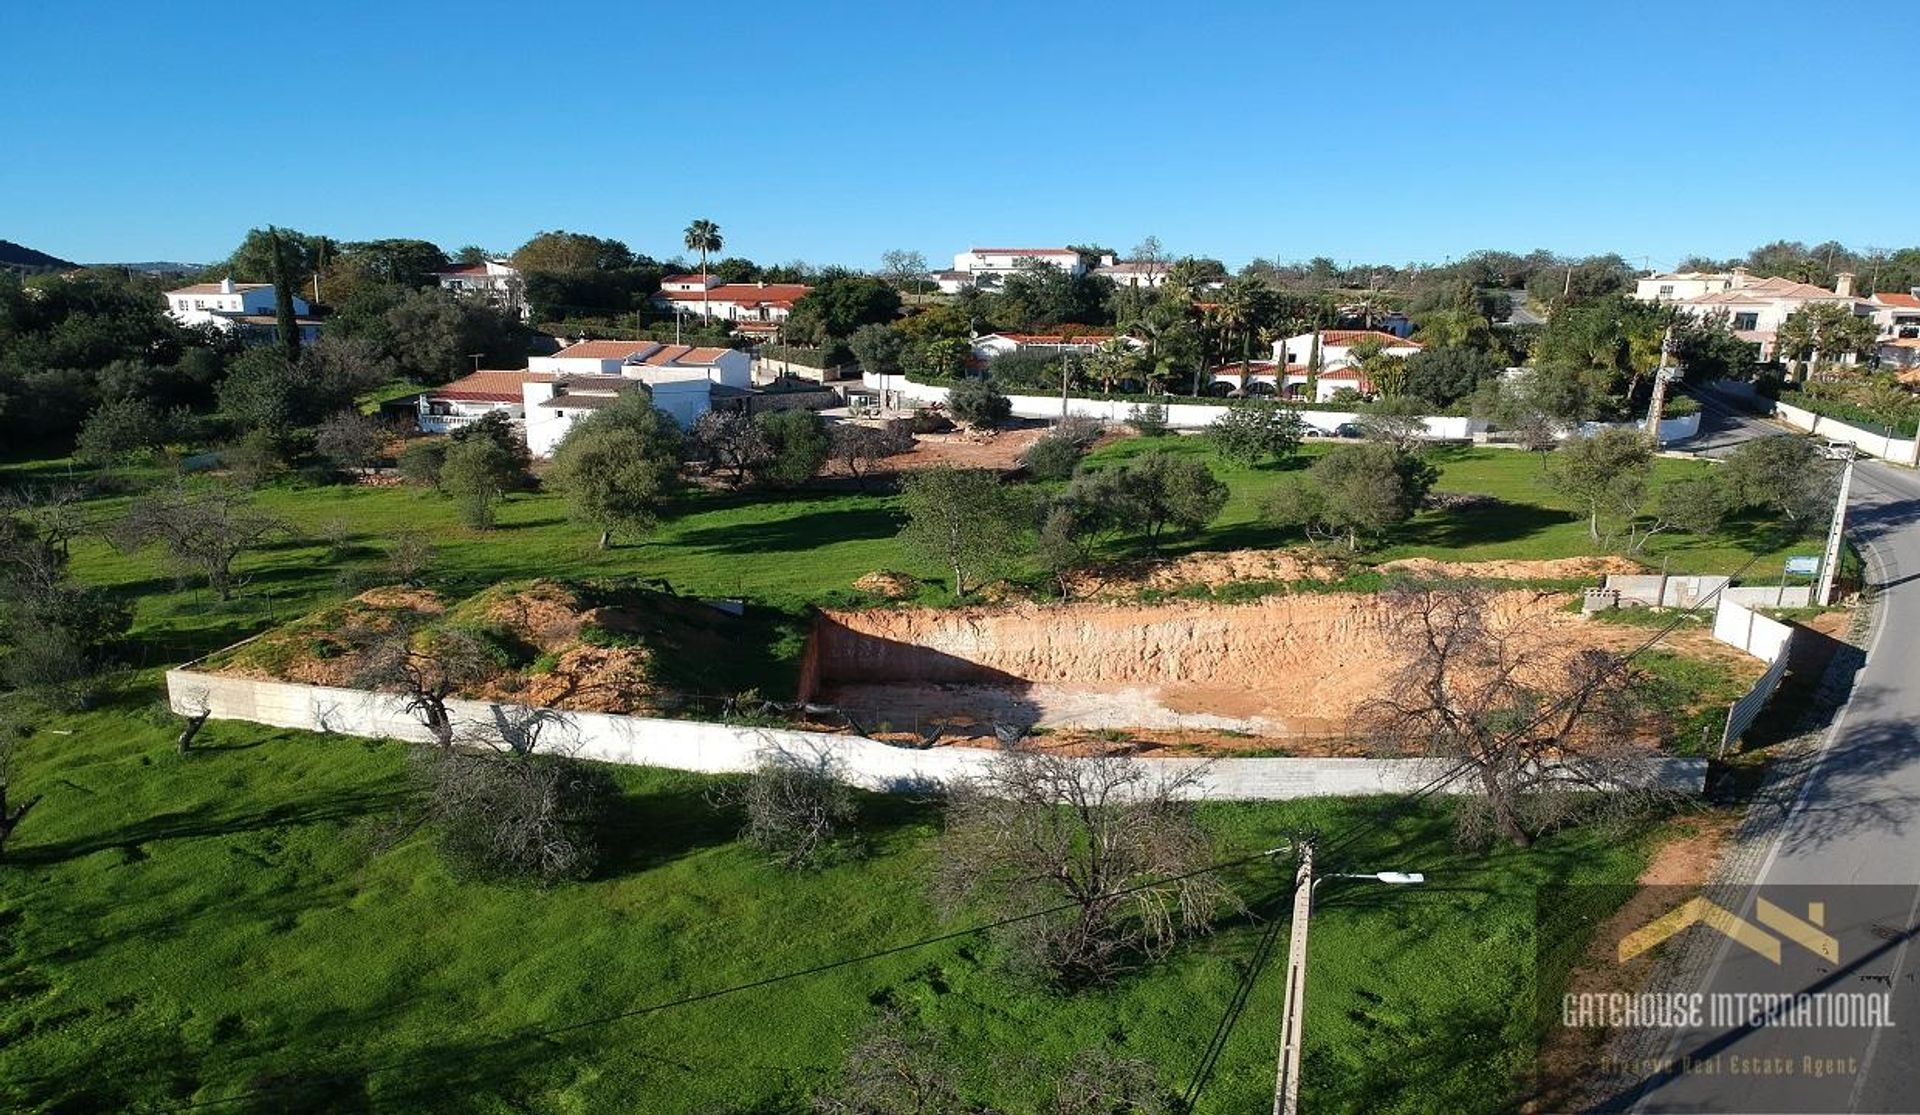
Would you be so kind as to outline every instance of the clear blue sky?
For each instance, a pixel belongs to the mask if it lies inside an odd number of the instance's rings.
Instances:
[[[1775,236],[1887,248],[1920,241],[1907,199],[1920,179],[1920,143],[1910,138],[1901,63],[1876,47],[1920,36],[1920,5],[1881,5],[1849,15],[1807,4],[1560,4],[854,3],[762,4],[321,2],[221,5],[0,1],[0,236],[79,261],[221,258],[249,227],[274,223],[351,239],[406,235],[508,251],[541,228],[596,232],[664,257],[692,217],[719,221],[731,254],[872,266],[887,247],[919,248],[936,265],[967,246],[1099,242],[1124,250],[1151,232],[1180,254],[1435,262],[1482,247],[1617,252],[1663,266],[1688,253],[1734,254]]]

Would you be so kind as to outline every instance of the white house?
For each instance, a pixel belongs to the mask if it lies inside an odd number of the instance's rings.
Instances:
[[[1733,285],[1726,289],[1675,301],[1676,310],[1700,318],[1725,315],[1735,335],[1758,346],[1760,360],[1775,360],[1775,333],[1789,316],[1813,304],[1843,304],[1862,317],[1874,314],[1872,303],[1853,294],[1853,274],[1839,273],[1835,291],[1780,277],[1754,279],[1741,268],[1732,273]]]
[[[520,271],[506,261],[489,259],[478,263],[452,266],[435,274],[441,289],[482,299],[490,304],[517,314],[524,321],[531,317],[531,308],[525,297],[525,286]]]
[[[1169,264],[1164,261],[1120,261],[1104,263],[1093,270],[1094,275],[1106,278],[1120,286],[1158,288],[1168,280]]]
[[[1676,302],[1733,289],[1737,280],[1747,276],[1743,267],[1730,272],[1685,272],[1651,273],[1637,280],[1634,296],[1637,300],[1653,302]]]
[[[1289,364],[1283,368],[1271,361],[1240,361],[1213,367],[1208,371],[1212,384],[1222,385],[1248,396],[1276,395],[1288,399],[1305,401],[1310,377],[1306,364]],[[1376,393],[1376,386],[1356,365],[1347,364],[1324,369],[1313,381],[1313,402],[1328,402],[1344,388],[1370,397]]]
[[[1089,354],[1116,337],[1111,332],[1084,332],[1049,334],[995,333],[978,336],[972,340],[971,347],[974,358],[983,362],[1018,351],[1035,351],[1048,355]],[[1144,347],[1142,341],[1122,334],[1119,338],[1136,350]]]
[[[664,344],[650,341],[580,341],[551,356],[531,358],[528,371],[553,376],[549,381],[530,381],[523,397],[530,451],[545,456],[578,417],[604,402],[575,407],[548,401],[569,393],[561,381],[588,377],[593,380],[620,379],[650,388],[655,406],[686,428],[715,405],[728,405],[751,394],[749,356],[735,349]]]
[[[212,327],[225,332],[235,332],[248,342],[270,340],[277,328],[275,287],[271,284],[237,283],[228,278],[216,283],[200,283],[166,292],[168,314],[183,325]],[[317,338],[321,322],[311,315],[311,305],[296,295],[292,300],[297,326],[305,343]]]
[[[1055,267],[1071,275],[1082,275],[1088,271],[1088,261],[1072,248],[987,248],[975,247],[955,255],[952,271],[934,272],[933,277],[943,292],[954,293],[968,285],[990,290],[998,288],[1007,277],[1037,263]],[[1111,254],[1101,254],[1095,262],[1098,267],[1112,266],[1115,261]]]
[[[1406,357],[1421,351],[1421,344],[1378,330],[1323,330],[1317,334],[1319,347],[1319,363],[1322,373],[1346,367],[1354,362],[1352,350],[1366,340],[1377,340],[1385,354]],[[1274,341],[1272,357],[1276,363],[1305,367],[1312,361],[1316,334],[1310,332]]]
[[[529,382],[549,382],[555,377],[550,372],[482,370],[422,393],[418,400],[418,426],[425,433],[450,433],[493,411],[504,411],[517,424],[524,421],[525,413],[522,405],[525,387]]]
[[[732,323],[737,332],[771,334],[789,317],[796,302],[811,291],[810,285],[795,283],[722,283],[710,275],[667,275],[650,301],[655,308],[698,315],[704,312],[712,318]]]
[[[1879,331],[1878,355],[1882,363],[1904,370],[1920,367],[1920,286],[1905,293],[1878,293],[1868,299]]]

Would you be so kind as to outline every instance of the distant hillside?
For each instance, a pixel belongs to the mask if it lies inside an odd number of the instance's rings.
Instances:
[[[144,261],[142,262],[120,262],[97,264],[93,266],[105,268],[120,269],[154,275],[181,275],[195,273],[205,269],[207,265],[203,264],[172,261]]]
[[[0,238],[0,268],[31,272],[72,269],[79,265]]]

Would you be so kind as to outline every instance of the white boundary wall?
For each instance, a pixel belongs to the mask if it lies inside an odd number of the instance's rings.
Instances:
[[[1723,595],[1716,612],[1713,633],[1715,638],[1769,663],[1766,670],[1749,691],[1730,706],[1721,744],[1722,753],[1752,725],[1779,685],[1787,668],[1793,631],[1791,626],[1761,615]]]
[[[905,376],[864,373],[862,383],[899,405],[945,404],[950,388],[913,382]],[[1068,415],[1092,418],[1106,424],[1122,423],[1137,409],[1151,404],[1131,401],[1090,399],[1074,396],[1067,400]],[[1225,404],[1181,403],[1166,402],[1168,426],[1178,429],[1203,429],[1212,424],[1226,409]],[[1486,421],[1463,416],[1430,416],[1422,419],[1431,438],[1465,441],[1487,429]],[[1058,396],[1011,395],[1012,414],[1019,418],[1054,420],[1062,416],[1062,399]],[[1299,412],[1306,426],[1329,434],[1340,425],[1361,419],[1361,413],[1303,409]]]
[[[1786,403],[1774,402],[1774,416],[1787,425],[1827,439],[1850,443],[1863,452],[1893,463],[1912,466],[1920,462],[1920,440],[1893,439]]]
[[[982,772],[998,752],[970,748],[906,749],[855,736],[690,721],[536,709],[491,702],[449,700],[456,723],[514,738],[537,722],[539,748],[601,761],[712,773],[752,770],[763,753],[777,749],[830,761],[849,783],[885,793],[924,790]],[[354,736],[422,741],[429,738],[423,726],[405,711],[403,699],[390,694],[216,675],[176,668],[166,674],[170,703],[175,712]],[[1279,800],[1308,797],[1407,794],[1424,788],[1450,766],[1437,759],[1275,758],[1171,759],[1136,759],[1170,775],[1199,772],[1192,797],[1217,800]],[[1705,760],[1659,758],[1647,760],[1642,780],[1680,793],[1699,793],[1704,786]],[[1471,792],[1470,781],[1463,777],[1447,788],[1449,792]]]

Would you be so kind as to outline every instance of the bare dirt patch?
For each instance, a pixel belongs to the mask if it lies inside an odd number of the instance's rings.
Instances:
[[[1377,567],[1383,571],[1400,571],[1426,576],[1454,578],[1513,580],[1569,580],[1602,576],[1613,573],[1628,574],[1644,572],[1644,567],[1636,561],[1615,555],[1534,560],[1495,560],[1464,562],[1449,562],[1426,558],[1410,558],[1387,562]]]
[[[1049,431],[1043,425],[1025,428],[988,431],[957,430],[949,433],[916,435],[914,447],[906,452],[888,457],[879,462],[876,471],[899,472],[945,465],[957,468],[984,469],[1011,471],[1020,467],[1020,459],[1028,449]]]
[[[888,599],[905,599],[915,597],[921,589],[921,582],[910,575],[890,570],[876,570],[860,577],[853,582],[852,586],[855,590]]]
[[[1339,747],[1362,703],[1384,691],[1396,666],[1388,607],[1378,594],[1317,593],[1266,597],[1246,604],[1191,603],[1129,606],[1099,603],[827,612],[814,630],[822,700],[849,709],[868,731],[882,726],[928,739],[993,737],[996,726],[1104,733],[1171,746],[1248,737],[1261,741],[1228,750],[1318,741],[1315,748]],[[1591,622],[1569,609],[1566,593],[1514,590],[1493,597],[1504,622],[1525,623],[1538,634],[1534,669],[1549,677],[1575,650],[1638,645],[1648,632]]]
[[[1086,598],[1133,597],[1144,591],[1173,591],[1197,585],[1216,588],[1239,583],[1317,581],[1335,581],[1345,573],[1345,566],[1318,552],[1306,549],[1250,549],[1230,551],[1202,551],[1171,558],[1122,563],[1077,573],[1068,582],[1074,596]]]
[[[1655,888],[1699,888],[1711,880],[1731,844],[1741,818],[1735,813],[1708,813],[1673,823],[1657,844],[1626,902],[1596,928],[1585,952],[1571,972],[1565,992],[1572,994],[1634,993],[1643,990],[1654,964],[1648,956],[1622,965],[1615,954],[1620,938],[1667,912],[1675,903],[1676,891]],[[1592,1077],[1612,1034],[1601,1028],[1579,1029],[1557,1026],[1550,1029],[1538,1057],[1540,1084],[1538,1095],[1524,1110],[1542,1112],[1582,1109],[1582,1091]]]

